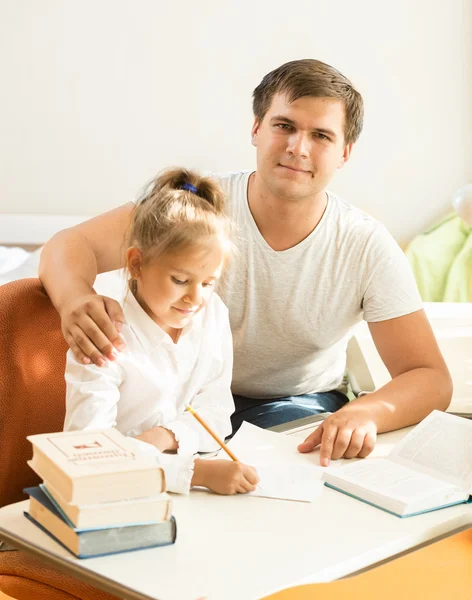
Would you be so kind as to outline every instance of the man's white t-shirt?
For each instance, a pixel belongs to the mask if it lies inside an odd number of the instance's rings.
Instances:
[[[411,269],[403,252],[384,226],[372,217],[329,192],[327,207],[318,225],[306,239],[288,250],[274,251],[267,243],[259,231],[248,206],[247,191],[251,171],[225,175],[211,174],[226,193],[227,211],[234,224],[237,248],[219,285],[218,292],[228,308],[233,338],[234,358],[232,390],[234,394],[260,399],[273,398],[334,390],[341,386],[346,366],[346,349],[355,325],[363,319],[369,322],[377,322],[409,314],[422,308],[422,302]]]
[[[233,393],[253,398],[271,398],[333,390],[341,385],[346,365],[346,346],[358,321],[377,322],[409,314],[422,308],[422,302],[410,267],[405,256],[396,242],[383,225],[365,213],[328,191],[327,207],[321,221],[308,237],[294,247],[283,251],[273,251],[259,231],[248,206],[247,193],[250,171],[215,177],[227,194],[227,210],[235,225],[237,251],[232,259],[217,291],[228,306],[234,346]]]

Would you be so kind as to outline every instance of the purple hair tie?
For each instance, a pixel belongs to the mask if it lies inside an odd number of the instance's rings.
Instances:
[[[193,185],[190,183],[184,183],[181,187],[180,189],[192,192],[192,193],[197,194],[197,188]]]

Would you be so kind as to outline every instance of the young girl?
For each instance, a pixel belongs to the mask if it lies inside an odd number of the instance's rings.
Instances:
[[[229,460],[202,460],[194,457],[198,451],[207,452],[219,448],[214,440],[185,408],[189,402],[222,439],[231,432],[230,416],[235,409],[230,389],[232,370],[232,342],[226,306],[213,290],[221,274],[231,248],[228,221],[224,214],[224,194],[216,183],[191,171],[175,168],[164,172],[154,180],[136,206],[127,248],[127,267],[131,278],[123,306],[126,321],[121,332],[127,347],[103,368],[81,364],[68,351],[65,377],[67,386],[65,430],[94,429],[113,427],[135,440],[140,449],[155,455],[165,470],[168,491],[187,493],[191,486],[203,486],[222,494],[244,493],[255,489],[258,478],[254,468]]]

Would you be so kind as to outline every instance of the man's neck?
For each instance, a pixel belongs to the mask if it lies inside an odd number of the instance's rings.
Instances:
[[[322,218],[327,205],[327,195],[324,190],[315,196],[304,199],[292,201],[272,195],[257,177],[257,173],[253,173],[250,177],[247,191],[249,209],[260,232],[269,246],[276,251],[282,251],[294,247],[310,235]]]

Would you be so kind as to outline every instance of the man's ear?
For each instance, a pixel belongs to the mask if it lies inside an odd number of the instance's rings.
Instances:
[[[127,268],[130,274],[133,279],[140,279],[141,275],[141,269],[143,258],[142,251],[136,247],[132,246],[126,251],[126,256]]]
[[[343,167],[345,163],[349,160],[352,150],[353,146],[353,142],[345,146],[343,153],[337,167],[339,169]]]
[[[251,130],[251,142],[253,146],[257,147],[257,137],[260,124],[259,120],[256,116]]]

